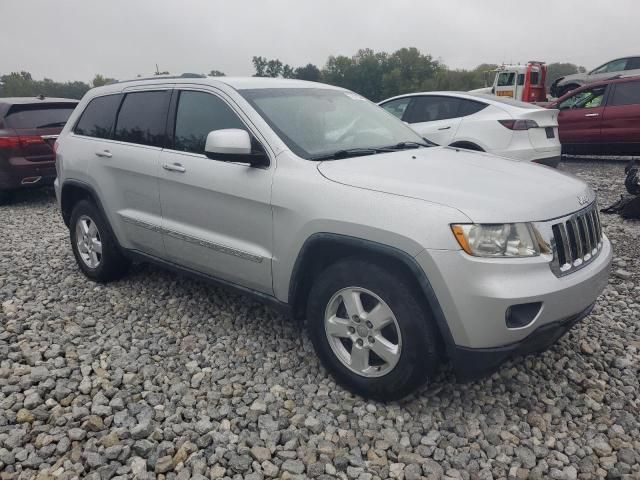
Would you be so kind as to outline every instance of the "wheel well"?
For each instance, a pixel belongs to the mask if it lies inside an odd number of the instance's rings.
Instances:
[[[468,150],[484,152],[484,149],[474,143],[466,141],[458,141],[460,142],[455,142],[449,145],[451,147],[467,149]]]
[[[87,189],[74,184],[64,185],[61,194],[61,212],[65,225],[69,226],[72,211],[75,205],[81,200],[88,200],[95,201],[91,192]]]
[[[335,236],[328,234],[321,234],[321,238],[309,241],[304,246],[294,268],[289,293],[289,301],[295,318],[301,319],[305,317],[308,298],[314,280],[318,274],[331,265],[343,259],[356,257],[365,259],[404,277],[408,281],[418,297],[434,317],[435,326],[443,346],[450,347],[454,343],[438,302],[424,273],[419,277],[416,269],[423,272],[413,258],[407,254],[394,248],[350,237]],[[425,290],[431,291],[430,296]]]

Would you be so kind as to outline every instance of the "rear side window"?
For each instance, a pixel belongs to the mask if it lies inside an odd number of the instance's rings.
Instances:
[[[533,72],[530,72],[530,84],[534,85],[538,85],[540,76],[539,72],[535,71],[531,71]]]
[[[410,101],[412,97],[407,97],[387,102],[381,106],[390,113],[397,117],[397,118],[402,119],[406,111]]]
[[[640,82],[626,82],[616,84],[614,93],[611,102],[610,102],[612,106],[630,105],[636,105],[640,104]]]
[[[5,119],[7,127],[18,129],[33,129],[42,128],[63,127],[74,109],[76,104],[55,104],[43,104],[15,105],[11,107]]]
[[[226,129],[246,129],[244,124],[225,102],[215,95],[203,92],[187,91],[181,91],[176,113],[176,118],[174,140],[174,149],[195,153],[204,153],[204,149],[207,135],[213,130]]]
[[[121,95],[118,94],[114,95],[109,95],[95,98],[89,102],[76,125],[74,132],[79,135],[100,138],[110,138],[116,115],[121,99]]]
[[[409,123],[415,123],[426,122],[454,118],[458,116],[458,107],[461,100],[453,97],[435,96],[423,96],[413,98],[409,115]]]
[[[166,122],[170,91],[146,91],[142,92],[129,93],[125,96],[116,121],[114,140],[160,147],[164,145]]]
[[[640,69],[640,57],[634,57],[629,59],[626,66],[626,70],[631,70]]]
[[[460,103],[459,102],[458,115],[460,117],[469,116],[482,110],[489,105],[479,102],[465,99],[459,99]]]

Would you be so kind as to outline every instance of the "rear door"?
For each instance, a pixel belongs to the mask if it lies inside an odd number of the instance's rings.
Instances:
[[[576,145],[583,144],[587,145],[600,143],[601,138],[602,115],[604,112],[604,107],[606,91],[606,86],[598,86],[580,90],[559,103],[558,107],[560,111],[558,116],[559,130],[559,136],[562,144],[569,144]]]
[[[460,103],[460,99],[454,97],[434,95],[412,96],[405,119],[415,131],[423,137],[439,145],[449,145],[454,137],[462,120],[459,116],[458,112]]]
[[[164,246],[161,233],[162,218],[159,199],[158,178],[160,173],[159,156],[165,141],[166,122],[171,89],[155,86],[151,89],[134,89],[124,92],[112,132],[105,139],[91,140],[86,152],[93,160],[89,162],[89,178],[96,179],[96,188],[120,242],[124,247],[155,256],[164,256]],[[82,125],[81,117],[78,125]]]
[[[602,143],[609,145],[615,150],[626,151],[640,151],[640,80],[613,84],[611,86],[612,90],[602,116],[602,130],[601,139]]]

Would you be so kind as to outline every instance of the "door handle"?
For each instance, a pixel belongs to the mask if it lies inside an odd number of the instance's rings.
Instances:
[[[99,151],[95,152],[95,155],[102,158],[112,158],[112,155],[110,151],[108,150],[102,150],[104,151]]]
[[[186,172],[186,168],[181,164],[177,163],[169,164],[164,163],[166,164],[163,164],[163,169],[170,171],[178,172],[182,173]]]
[[[447,130],[451,128],[451,126],[448,126],[444,127],[438,128],[439,131]]]
[[[585,114],[585,117],[596,117],[600,115],[599,113],[588,113],[590,114]]]

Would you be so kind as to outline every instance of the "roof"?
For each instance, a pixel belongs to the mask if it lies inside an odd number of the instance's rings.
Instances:
[[[40,97],[0,97],[0,103],[7,104],[29,104],[52,103],[65,103],[72,102],[75,104],[79,103],[79,100],[66,98],[45,97],[41,99]]]
[[[331,85],[294,79],[289,79],[265,77],[216,77],[191,75],[173,76],[166,76],[161,75],[152,77],[127,80],[107,85],[99,88],[111,91],[122,87],[139,86],[160,83],[165,84],[169,83],[174,84],[195,84],[217,86],[224,84],[236,90],[270,88],[315,88],[342,89]]]
[[[444,96],[460,98],[481,102],[502,107],[507,106],[512,108],[527,109],[533,109],[537,107],[530,103],[521,102],[517,100],[503,98],[490,94],[477,93],[454,91],[431,91],[427,92],[418,92],[396,96],[379,102],[380,105],[389,101],[408,97],[419,96]]]

